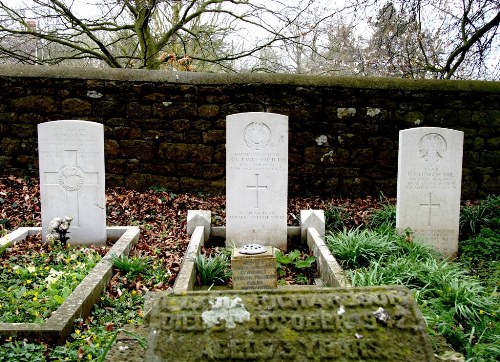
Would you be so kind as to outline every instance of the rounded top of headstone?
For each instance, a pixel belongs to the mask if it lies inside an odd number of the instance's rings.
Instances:
[[[267,247],[264,246],[259,244],[246,244],[239,249],[239,253],[243,254],[247,254],[252,255],[265,253],[267,251]]]

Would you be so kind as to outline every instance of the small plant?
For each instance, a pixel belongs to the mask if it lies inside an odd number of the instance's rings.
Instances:
[[[65,216],[64,218],[57,217],[51,220],[47,228],[46,241],[52,243],[60,243],[65,246],[66,244],[69,239],[70,238],[66,235],[69,234],[69,229],[71,222],[73,218],[69,216]]]
[[[316,257],[311,255],[303,254],[298,250],[294,250],[286,254],[277,249],[275,254],[277,266],[277,271],[278,275],[283,277],[288,273],[290,273],[292,268],[300,269],[304,269],[312,267],[314,262],[316,261]],[[308,284],[308,278],[302,275],[302,280],[300,277],[301,273],[293,277],[298,284]]]
[[[204,254],[199,254],[194,258],[194,262],[197,268],[197,280],[199,285],[205,285],[210,286],[216,284],[223,284],[231,277],[229,256],[223,252],[219,252],[212,256],[207,256]]]
[[[148,268],[151,262],[152,261],[148,258],[129,257],[125,255],[116,256],[115,254],[111,255],[112,265],[119,270],[124,273],[125,273],[128,278],[133,278],[140,274],[145,272]]]

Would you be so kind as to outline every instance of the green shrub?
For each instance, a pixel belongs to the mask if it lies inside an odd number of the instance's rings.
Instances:
[[[219,252],[212,256],[207,256],[204,254],[199,254],[194,258],[194,262],[197,268],[197,281],[199,285],[205,285],[210,286],[216,284],[224,284],[231,277],[229,257],[223,252]]]

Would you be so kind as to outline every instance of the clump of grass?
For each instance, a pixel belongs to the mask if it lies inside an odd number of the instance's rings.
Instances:
[[[372,214],[370,215],[369,220],[367,226],[372,229],[376,229],[382,227],[387,227],[396,228],[396,205],[386,204],[379,209],[374,210]]]
[[[500,195],[489,195],[485,200],[481,200],[478,205],[471,205],[462,207],[460,215],[460,230],[463,235],[471,236],[477,234],[484,228],[496,229],[500,228]]]
[[[394,240],[384,233],[378,233],[368,230],[362,230],[358,228],[347,231],[344,228],[344,232],[336,233],[329,232],[326,236],[326,242],[330,250],[341,262],[345,266],[351,268],[356,268],[369,265],[369,259],[377,259],[389,253],[393,252],[396,248]]]
[[[197,281],[199,285],[206,285],[208,286],[226,283],[231,276],[230,267],[230,261],[228,255],[221,251],[211,256],[209,256],[200,253],[193,259],[197,269]]]
[[[151,258],[147,258],[129,257],[125,255],[115,256],[117,255],[111,255],[112,265],[123,273],[129,278],[133,278],[140,274],[145,272],[148,268],[151,262]]]
[[[471,274],[481,279],[486,287],[492,290],[496,288],[500,289],[500,230],[494,230],[487,228],[483,228],[479,234],[470,239],[459,242],[459,259],[466,267]]]
[[[405,285],[414,292],[418,304],[427,322],[429,335],[442,338],[457,351],[475,360],[482,361],[498,360],[500,356],[498,345],[500,333],[500,323],[498,323],[498,315],[500,308],[496,288],[487,288],[469,273],[462,263],[446,261],[428,246],[415,240],[408,233],[398,234],[396,230],[389,228],[381,228],[375,231],[365,231],[373,234],[375,239],[383,235],[394,244],[390,253],[382,253],[376,257],[369,258],[367,265],[358,265],[347,271],[353,286],[396,285]],[[482,251],[487,258],[497,259],[499,254],[491,245],[499,240],[494,231],[483,229],[484,235],[495,236],[490,240],[479,242],[469,241],[464,244],[464,249],[471,253],[484,248],[491,249]]]
[[[339,207],[335,206],[331,206],[326,208],[324,212],[325,216],[325,226],[327,230],[334,231],[341,231],[344,227],[344,220],[348,217],[347,213],[344,208]]]

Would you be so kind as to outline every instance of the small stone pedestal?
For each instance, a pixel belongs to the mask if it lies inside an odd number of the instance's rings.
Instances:
[[[231,260],[232,279],[233,283],[233,289],[247,290],[254,289],[273,289],[277,288],[277,278],[276,259],[274,255],[274,248],[267,246],[268,250],[264,253],[252,255],[239,253],[239,248],[233,249]]]

